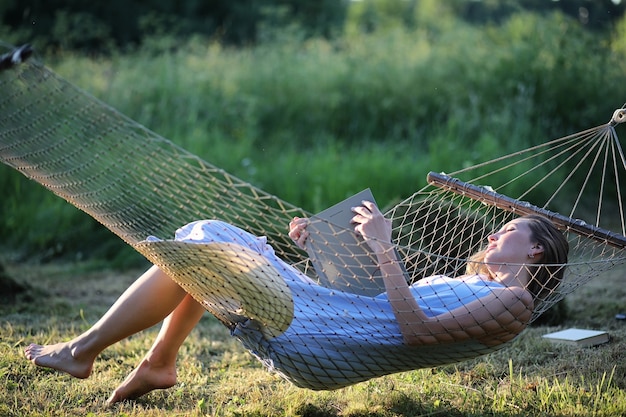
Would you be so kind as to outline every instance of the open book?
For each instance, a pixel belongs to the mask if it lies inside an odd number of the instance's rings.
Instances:
[[[305,248],[317,273],[321,285],[332,288],[363,295],[374,296],[386,291],[384,286],[376,258],[370,251],[369,246],[354,231],[354,226],[351,221],[355,214],[351,208],[361,205],[364,200],[375,202],[370,189],[366,189],[311,217],[307,230],[309,234]],[[405,266],[400,262],[403,269]]]
[[[542,337],[556,343],[564,343],[584,347],[594,346],[608,342],[610,338],[608,333],[604,331],[591,330],[572,328],[547,334]]]

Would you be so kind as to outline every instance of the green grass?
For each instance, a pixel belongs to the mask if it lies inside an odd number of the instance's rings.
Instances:
[[[550,344],[539,337],[555,327],[533,326],[503,351],[460,364],[403,373],[376,379],[337,391],[315,392],[298,388],[267,372],[211,317],[204,318],[183,346],[179,358],[179,383],[171,389],[152,393],[136,401],[124,402],[108,410],[103,404],[110,393],[134,367],[151,344],[157,329],[149,329],[106,350],[96,362],[92,376],[84,381],[32,366],[23,356],[22,351],[29,342],[46,343],[68,339],[84,330],[97,319],[141,270],[131,270],[119,273],[79,263],[36,266],[8,264],[7,273],[47,293],[33,302],[5,304],[1,307],[0,340],[0,415],[13,416],[249,416],[592,416],[622,416],[626,411],[626,365],[623,352],[626,345],[626,324],[613,318],[621,310],[625,294],[622,283],[623,270],[619,268],[579,289],[568,297],[569,317],[561,326],[584,326],[609,330],[612,337],[610,344],[584,349]]]

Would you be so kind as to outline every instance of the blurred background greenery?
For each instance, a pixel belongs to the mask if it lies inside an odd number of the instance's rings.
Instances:
[[[219,1],[111,0],[99,3],[76,0],[5,0],[0,3],[0,40],[10,45],[32,43],[40,60],[66,79],[154,131],[229,172],[277,196],[313,212],[369,186],[383,207],[423,187],[427,171],[451,171],[607,122],[614,111],[626,101],[626,23],[623,2],[608,0],[540,1],[480,0],[263,0]],[[6,166],[0,166],[0,244],[5,255],[17,260],[40,261],[89,258],[122,268],[143,260],[92,219]]]

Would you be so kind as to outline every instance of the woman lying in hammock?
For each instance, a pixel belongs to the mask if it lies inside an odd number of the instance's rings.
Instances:
[[[561,267],[554,271],[544,264],[564,264],[567,260],[568,244],[563,235],[544,217],[532,216],[515,219],[488,237],[487,248],[475,257],[470,264],[483,266],[465,276],[453,278],[438,276],[424,279],[408,286],[391,242],[391,224],[371,201],[353,209],[355,232],[363,237],[377,257],[387,291],[373,298],[320,287],[299,271],[279,259],[263,237],[257,237],[226,223],[215,221],[194,222],[178,230],[175,239],[192,243],[225,242],[250,248],[260,254],[280,272],[293,297],[293,316],[287,330],[269,339],[255,321],[242,318],[230,331],[268,367],[299,386],[314,389],[335,389],[382,375],[462,360],[492,351],[519,334],[531,318],[535,297],[556,287],[562,276]],[[87,331],[70,341],[51,345],[29,345],[25,351],[26,357],[36,365],[55,369],[79,378],[89,377],[97,355],[114,343],[164,320],[156,340],[141,362],[107,400],[109,404],[138,397],[156,389],[169,388],[177,382],[176,357],[181,345],[206,310],[158,267],[153,266],[129,287],[103,317]],[[294,218],[290,224],[289,235],[301,248],[306,240],[308,219]]]

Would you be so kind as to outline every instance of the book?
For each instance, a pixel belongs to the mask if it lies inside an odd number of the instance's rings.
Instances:
[[[610,338],[608,332],[604,331],[573,328],[546,334],[541,337],[555,343],[563,343],[583,347],[587,347],[594,346],[609,342]]]
[[[351,208],[361,205],[364,200],[376,202],[369,188],[350,197],[311,217],[307,230],[309,234],[305,248],[317,273],[320,284],[327,287],[362,295],[375,296],[385,291],[384,283],[376,259],[363,239],[354,232],[354,226],[351,221],[355,214]],[[407,275],[402,262],[400,262],[403,272]]]

